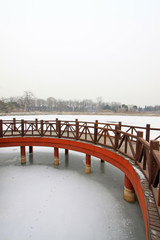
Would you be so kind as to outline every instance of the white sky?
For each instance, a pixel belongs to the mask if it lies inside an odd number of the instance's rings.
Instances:
[[[73,0],[26,0],[6,0],[0,2],[0,97],[19,96],[23,95],[24,91],[32,91],[36,97],[46,98],[51,96],[60,99],[88,99],[97,100],[98,97],[102,97],[103,101],[113,102],[114,101],[128,104],[147,105],[151,105],[160,104],[160,4],[159,0],[84,0],[79,1]]]

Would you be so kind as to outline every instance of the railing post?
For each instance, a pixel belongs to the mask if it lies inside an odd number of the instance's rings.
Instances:
[[[137,135],[136,149],[136,157],[135,161],[138,161],[139,160],[142,148],[142,145],[139,140],[139,137],[142,137],[143,139],[143,132],[139,131],[138,130]]]
[[[13,130],[16,131],[16,118],[13,118]]]
[[[150,154],[148,166],[149,170],[148,168],[149,176],[149,186],[150,184],[150,187],[153,182],[154,175],[156,170],[156,163],[154,159],[153,152],[153,150],[158,150],[159,152],[159,141],[153,140],[151,140],[150,145]]]
[[[36,131],[38,130],[38,119],[36,117],[35,121]]]
[[[56,130],[58,136],[58,118],[56,118]]]
[[[118,123],[119,127],[119,130],[121,130],[122,122],[120,122]]]
[[[58,121],[58,137],[61,138],[61,121]]]
[[[118,146],[120,134],[118,131],[119,130],[119,126],[117,123],[115,126],[115,151],[118,147]]]
[[[97,143],[97,139],[98,127],[98,120],[96,120],[94,126],[94,143],[96,144]]]
[[[148,141],[149,143],[150,139],[150,124],[146,124],[146,141]]]
[[[75,122],[76,126],[76,140],[80,139],[79,138],[79,124],[78,119],[75,120],[76,124]]]
[[[21,133],[23,137],[24,135],[24,120],[22,118],[21,123]]]
[[[41,135],[42,137],[44,133],[43,132],[43,120],[41,120]]]
[[[3,137],[3,120],[0,120],[0,137]]]

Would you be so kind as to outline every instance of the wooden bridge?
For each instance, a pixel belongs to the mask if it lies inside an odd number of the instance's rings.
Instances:
[[[17,120],[15,118],[12,120],[0,120],[0,147],[20,146],[21,150],[21,163],[25,165],[26,161],[25,147],[29,145],[29,152],[33,154],[33,146],[45,146],[54,147],[54,164],[59,165],[59,148],[64,148],[67,155],[69,150],[79,151],[86,154],[86,173],[91,173],[91,156],[97,157],[103,161],[109,162],[125,173],[124,190],[124,199],[130,202],[135,201],[135,192],[136,194],[143,214],[146,231],[146,239],[160,239],[160,180],[159,176],[160,168],[160,154],[159,149],[160,129],[152,128],[148,124],[144,127],[123,125],[120,121],[118,124],[102,123],[97,121],[93,122],[84,122],[76,120],[74,121],[61,121],[58,119],[50,121],[39,120],[37,119],[31,121]],[[157,135],[155,139],[150,141],[150,135],[151,131],[155,131]]]

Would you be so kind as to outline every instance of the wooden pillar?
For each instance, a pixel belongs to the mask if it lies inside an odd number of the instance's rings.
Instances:
[[[29,146],[29,153],[32,154],[33,152],[33,146]]]
[[[91,156],[87,154],[86,155],[86,171],[85,169],[86,174],[92,173],[91,172]]]
[[[68,155],[69,151],[68,149],[65,149],[65,155]]]
[[[54,165],[57,165],[55,166],[59,165],[59,149],[58,148],[54,148]]]
[[[21,164],[26,164],[26,159],[25,146],[21,146]]]
[[[127,176],[125,174],[124,189],[124,199],[128,202],[132,203],[135,202],[135,192],[132,184]]]

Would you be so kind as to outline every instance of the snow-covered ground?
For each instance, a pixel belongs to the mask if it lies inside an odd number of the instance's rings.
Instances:
[[[54,240],[78,239],[93,240],[103,240],[146,239],[145,234],[145,228],[141,211],[138,202],[130,204],[123,200],[124,173],[107,163],[101,163],[99,159],[92,157],[92,172],[89,176],[85,174],[85,167],[84,163],[85,155],[80,153],[70,151],[68,160],[65,156],[63,148],[60,151],[60,164],[57,168],[53,166],[53,148],[34,147],[33,159],[30,157],[27,148],[27,162],[26,166],[20,166],[20,152],[18,147],[13,148],[0,148],[0,155],[0,235],[2,240],[25,240],[29,239],[40,240]],[[146,123],[148,116],[143,119],[138,117],[115,116],[61,116],[17,116],[17,119],[33,119],[37,117],[40,119],[56,119],[54,118],[73,120],[76,118],[86,121],[93,121],[97,119],[100,121],[119,121],[130,124],[138,124],[137,117],[140,120],[139,124],[143,123],[142,126]],[[154,127],[158,127],[159,118],[156,119]],[[14,117],[3,117],[3,119],[8,119]],[[153,122],[148,122],[153,125]]]

